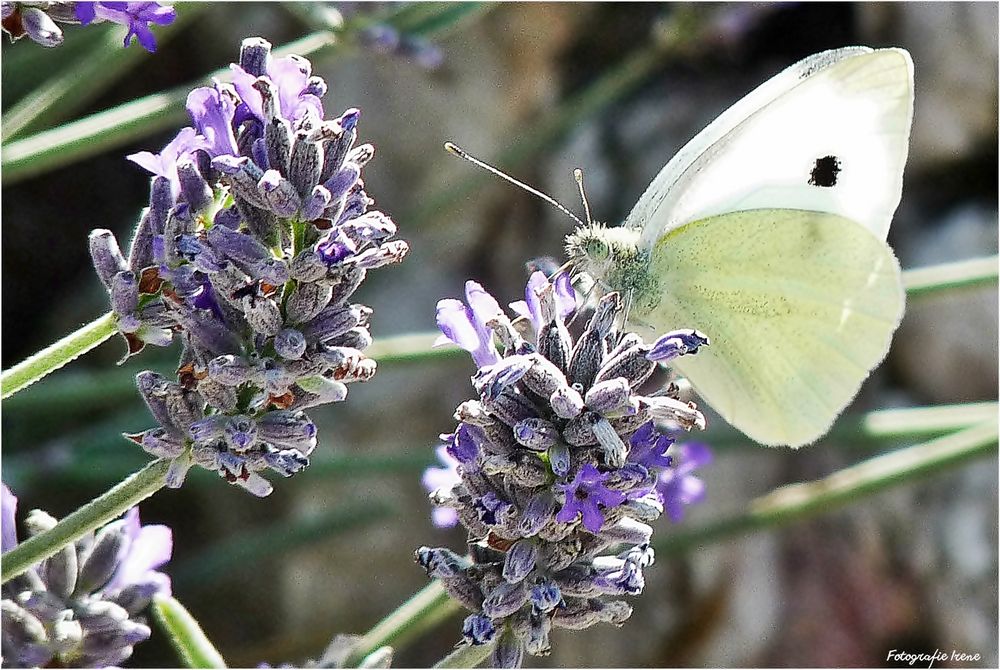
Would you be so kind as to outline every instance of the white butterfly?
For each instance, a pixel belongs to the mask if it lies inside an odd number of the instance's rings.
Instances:
[[[566,239],[570,261],[604,287],[630,297],[632,324],[662,333],[677,328],[696,328],[711,336],[711,346],[671,362],[722,417],[756,441],[770,445],[802,446],[820,438],[884,357],[905,305],[898,261],[884,240],[900,196],[913,108],[913,62],[905,50],[850,47],[815,54],[784,70],[728,109],[677,153],[655,178],[620,228],[584,225]]]

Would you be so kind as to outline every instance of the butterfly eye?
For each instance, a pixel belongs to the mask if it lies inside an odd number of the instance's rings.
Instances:
[[[584,245],[584,251],[586,256],[591,259],[597,261],[603,261],[608,259],[611,254],[611,249],[607,242],[601,239],[595,238],[591,238],[586,241]]]

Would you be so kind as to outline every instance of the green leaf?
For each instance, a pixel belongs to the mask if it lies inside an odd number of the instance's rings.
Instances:
[[[193,616],[175,599],[169,596],[158,595],[154,598],[152,609],[157,622],[168,636],[182,663],[188,668],[227,668],[224,659],[211,642]]]

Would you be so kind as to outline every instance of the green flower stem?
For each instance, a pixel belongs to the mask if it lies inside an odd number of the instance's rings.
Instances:
[[[997,451],[998,425],[994,419],[934,440],[888,453],[840,470],[819,480],[783,486],[751,502],[746,512],[697,528],[676,531],[654,545],[657,552],[677,554],[753,531],[785,524],[832,510],[840,506],[856,501],[863,496],[870,495],[965,462],[973,458]]]
[[[116,331],[114,313],[107,313],[63,338],[11,368],[0,373],[0,397],[6,398],[31,384],[97,346],[112,336]]]
[[[903,272],[903,281],[909,298],[921,297],[928,294],[938,293],[944,290],[990,285],[996,285],[998,277],[998,256],[991,256],[968,259],[907,270]]]
[[[172,596],[156,595],[154,599],[152,610],[157,622],[167,635],[179,658],[187,668],[226,668],[226,662],[204,632],[195,618]]]
[[[372,345],[365,350],[365,355],[381,363],[414,362],[432,359],[457,357],[465,355],[464,351],[451,343],[437,348],[432,345],[439,336],[437,332],[400,335],[375,339]]]
[[[345,663],[345,667],[356,667],[367,656],[384,645],[397,647],[423,632],[431,628],[444,619],[461,609],[458,603],[450,598],[436,580],[422,589],[381,621],[360,639]]]
[[[433,666],[435,668],[473,668],[477,666],[489,657],[496,643],[495,640],[483,645],[462,645],[446,656]]]
[[[170,461],[166,459],[157,459],[121,482],[104,494],[84,505],[58,522],[53,528],[28,539],[2,556],[2,584],[24,572],[33,565],[53,555],[65,546],[121,515],[130,508],[165,486],[165,478]]]

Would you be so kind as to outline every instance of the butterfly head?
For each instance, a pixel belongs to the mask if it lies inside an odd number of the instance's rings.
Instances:
[[[638,253],[639,230],[617,227],[608,227],[597,222],[579,227],[566,238],[566,250],[569,261],[579,271],[584,272],[599,280],[605,279],[614,273],[614,268],[618,266],[625,260],[635,258]]]

